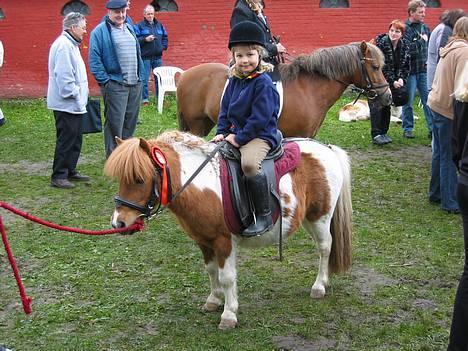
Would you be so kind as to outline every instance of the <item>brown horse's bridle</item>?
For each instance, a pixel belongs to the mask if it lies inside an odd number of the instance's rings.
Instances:
[[[382,91],[385,92],[389,86],[387,82],[383,84],[378,85],[374,85],[370,78],[365,66],[366,61],[371,61],[376,60],[371,58],[367,58],[363,55],[360,59],[361,76],[363,77],[366,83],[366,87],[364,88],[357,87],[356,85],[349,83],[336,79],[340,83],[346,86],[352,85],[352,91],[359,93],[354,102],[355,104],[361,95],[365,96],[370,100],[374,100],[380,95],[377,90],[381,90],[384,88],[386,89]]]

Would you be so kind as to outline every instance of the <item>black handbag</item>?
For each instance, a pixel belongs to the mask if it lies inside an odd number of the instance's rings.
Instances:
[[[391,87],[392,98],[394,106],[401,106],[405,105],[408,101],[408,91],[406,85],[403,86],[399,88],[397,88]]]
[[[100,105],[100,100],[89,99],[86,108],[87,112],[83,115],[82,134],[97,133],[102,132],[101,112]]]

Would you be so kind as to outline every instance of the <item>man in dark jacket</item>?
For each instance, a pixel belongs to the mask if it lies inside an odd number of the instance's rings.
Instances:
[[[260,0],[237,0],[231,16],[230,23],[231,30],[235,24],[245,21],[250,21],[255,23],[260,26],[265,35],[266,41],[264,46],[268,53],[268,57],[262,58],[265,62],[272,64],[276,67],[279,62],[277,57],[279,53],[283,53],[287,51],[281,43],[276,43],[272,36],[269,22],[263,12],[264,5],[264,1]],[[272,77],[273,81],[277,81],[279,78],[276,68]]]
[[[428,43],[430,36],[430,30],[428,26],[424,24],[426,4],[421,0],[411,0],[408,4],[408,13],[409,17],[405,24],[406,26],[404,37],[410,44],[410,55],[411,57],[410,74],[407,85],[409,96],[407,104],[403,106],[402,122],[403,136],[410,139],[414,138],[413,130],[414,124],[413,103],[416,90],[418,90],[423,107],[429,133],[428,136],[432,138],[432,116],[427,103],[428,92],[427,85],[427,68],[426,64],[428,53]]]
[[[140,22],[134,27],[141,47],[141,52],[144,65],[142,93],[142,103],[146,106],[149,102],[149,94],[148,83],[150,75],[153,69],[163,65],[162,58],[163,51],[168,49],[168,36],[165,28],[155,17],[155,8],[151,5],[147,5],[144,10],[144,20]],[[156,77],[154,77],[155,83],[155,88],[156,94],[158,89]]]

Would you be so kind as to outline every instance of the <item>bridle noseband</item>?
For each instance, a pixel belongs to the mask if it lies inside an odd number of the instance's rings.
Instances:
[[[160,200],[156,209],[155,208],[156,202],[159,197],[158,192],[157,186],[156,177],[153,177],[153,182],[152,191],[150,197],[145,206],[142,206],[134,202],[127,200],[123,198],[118,195],[114,196],[114,201],[117,207],[125,206],[126,207],[139,211],[144,218],[150,219],[160,212],[161,204]]]
[[[171,191],[171,178],[166,156],[158,147],[151,147],[151,158],[155,168],[154,175],[152,181],[152,191],[146,205],[142,206],[132,201],[123,198],[117,195],[114,198],[114,202],[116,203],[116,207],[125,206],[140,212],[142,216],[149,220],[161,212],[173,199]],[[161,180],[161,190],[159,193],[157,185],[157,175]],[[157,207],[156,206],[157,199],[159,201]],[[163,209],[160,208],[164,205]]]

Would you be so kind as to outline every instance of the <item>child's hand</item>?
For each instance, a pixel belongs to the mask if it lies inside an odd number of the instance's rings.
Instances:
[[[214,142],[219,142],[224,140],[224,136],[223,134],[220,134],[216,135],[213,139]]]
[[[241,147],[240,146],[235,140],[235,134],[230,134],[224,139],[237,148]]]

